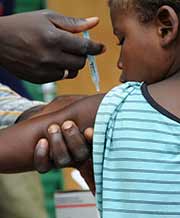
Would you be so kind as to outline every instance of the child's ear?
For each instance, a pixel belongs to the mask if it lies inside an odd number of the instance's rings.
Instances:
[[[178,16],[172,7],[168,6],[162,6],[158,11],[156,17],[157,24],[158,30],[158,34],[160,38],[161,46],[164,47],[165,47],[171,44],[176,38],[178,34],[179,23],[179,19]]]

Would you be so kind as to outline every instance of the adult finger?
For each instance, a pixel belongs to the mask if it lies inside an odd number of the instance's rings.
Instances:
[[[47,14],[47,16],[52,23],[57,27],[64,30],[74,33],[78,33],[89,29],[94,27],[99,23],[99,19],[98,17],[84,18],[77,18],[65,16],[51,11],[45,14]]]
[[[37,171],[41,173],[44,173],[49,171],[52,167],[49,156],[49,147],[47,139],[40,139],[36,147],[35,146],[34,159],[34,166]]]
[[[57,37],[59,33],[59,37],[56,44],[58,45],[58,41],[59,39],[59,44],[62,45],[63,45],[62,48],[64,52],[79,55],[97,55],[102,53],[105,52],[106,48],[105,47],[102,43],[98,43],[88,39],[84,38],[82,38],[71,33],[67,32],[64,31],[63,34],[61,30],[61,32],[57,33]]]
[[[70,165],[71,161],[71,157],[70,156],[62,135],[61,130],[59,126],[60,125],[54,124],[48,128],[48,140],[50,144],[51,150],[50,154],[51,158],[52,159],[54,163],[57,168],[62,168],[67,166]]]
[[[67,145],[72,157],[75,162],[80,162],[86,160],[90,157],[90,150],[88,145],[83,135],[81,134],[79,129],[73,121],[65,121],[62,126],[62,130],[64,138],[65,138],[66,144]]]
[[[85,128],[84,135],[89,144],[92,144],[93,140],[94,129],[92,128],[87,128],[86,130]]]
[[[61,51],[61,54],[58,54],[62,56],[59,61],[57,57],[57,59],[58,60],[54,61],[54,64],[58,67],[62,69],[76,70],[80,70],[81,69],[85,66],[86,60],[86,56],[80,56],[76,54],[66,53],[68,52],[64,52],[62,53]]]
[[[71,44],[71,40],[67,38],[66,34],[65,41],[64,44],[63,41],[62,29],[67,35],[68,33],[69,31],[69,35],[70,37],[70,33],[77,33],[84,31],[85,31],[96,26],[99,22],[99,18],[97,17],[85,18],[87,19],[81,18],[76,18],[64,16],[60,14],[50,11],[45,11],[48,18],[54,25],[60,29],[59,33],[59,37],[58,37],[61,43],[62,43],[65,45],[71,45],[70,47],[70,51],[73,50],[74,45],[78,45],[77,49],[75,51],[76,54],[79,49],[79,45],[80,46],[82,47],[80,51],[82,50],[85,52],[80,52],[80,54],[93,54],[91,55],[99,54],[105,51],[105,46],[100,43],[96,43],[90,40],[86,40],[78,42],[75,42],[75,38],[74,34],[71,34],[72,42]],[[67,47],[67,52],[69,52],[69,47]]]
[[[44,66],[45,70],[41,72],[42,75],[44,71],[44,75],[46,73],[46,75],[43,77],[43,81],[46,82],[51,82],[59,80],[68,79],[68,78],[70,79],[76,77],[78,74],[78,70],[68,69],[70,68],[64,68],[66,69],[61,68],[55,64],[53,65],[48,65]],[[54,73],[48,73],[45,72],[52,72]]]

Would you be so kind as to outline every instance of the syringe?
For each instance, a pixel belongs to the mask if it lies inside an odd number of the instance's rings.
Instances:
[[[98,93],[100,90],[100,84],[99,86],[100,80],[99,75],[96,63],[95,57],[91,55],[88,55],[88,59],[91,75],[91,77],[94,84],[95,84],[96,90]],[[83,33],[83,37],[87,39],[90,39],[90,36],[88,31],[84,31]]]

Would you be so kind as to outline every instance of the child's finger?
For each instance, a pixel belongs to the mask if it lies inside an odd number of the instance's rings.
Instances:
[[[52,167],[49,157],[49,145],[47,140],[45,139],[40,139],[35,149],[34,156],[34,166],[37,171],[41,173],[44,173],[50,170]]]
[[[54,162],[55,166],[58,168],[66,167],[70,165],[72,161],[65,143],[59,125],[55,124],[52,124],[48,129],[48,140],[51,146],[50,145],[51,153],[50,151],[51,158]]]
[[[62,126],[62,130],[63,134],[64,137],[69,150],[70,150],[72,156],[74,161],[76,162],[81,161],[87,160],[89,158],[90,154],[90,150],[88,144],[87,144],[85,139],[83,135],[81,134],[79,129],[73,121],[65,121]]]

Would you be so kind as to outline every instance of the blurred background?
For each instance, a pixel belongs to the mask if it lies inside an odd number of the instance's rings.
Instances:
[[[39,176],[37,173],[7,176],[8,175],[0,175],[0,193],[4,200],[0,204],[0,218],[30,218],[34,217],[43,218],[55,218],[54,201],[54,193],[58,190],[68,190],[79,189],[81,188],[72,178],[71,174],[74,169],[67,169],[62,171],[58,170],[53,170],[52,172]],[[101,1],[93,0],[46,0],[0,0],[0,15],[7,15],[11,14],[37,10],[47,8],[61,13],[68,16],[79,17],[85,17],[98,16],[100,19],[100,23],[97,27],[90,31],[91,39],[102,42],[106,45],[108,51],[104,54],[96,57],[98,69],[100,74],[100,84],[101,92],[106,92],[119,83],[119,72],[116,66],[119,50],[116,44],[117,41],[113,35],[110,20],[108,8],[106,0]],[[7,72],[0,68],[1,77],[0,82],[9,86],[17,92],[26,97],[32,99],[47,101],[51,101],[56,95],[73,94],[95,94],[96,92],[95,88],[91,80],[88,63],[85,68],[80,72],[78,77],[72,80],[60,81],[59,82],[42,85],[36,85],[23,81],[19,80]],[[11,203],[11,207],[10,209],[9,203]]]

